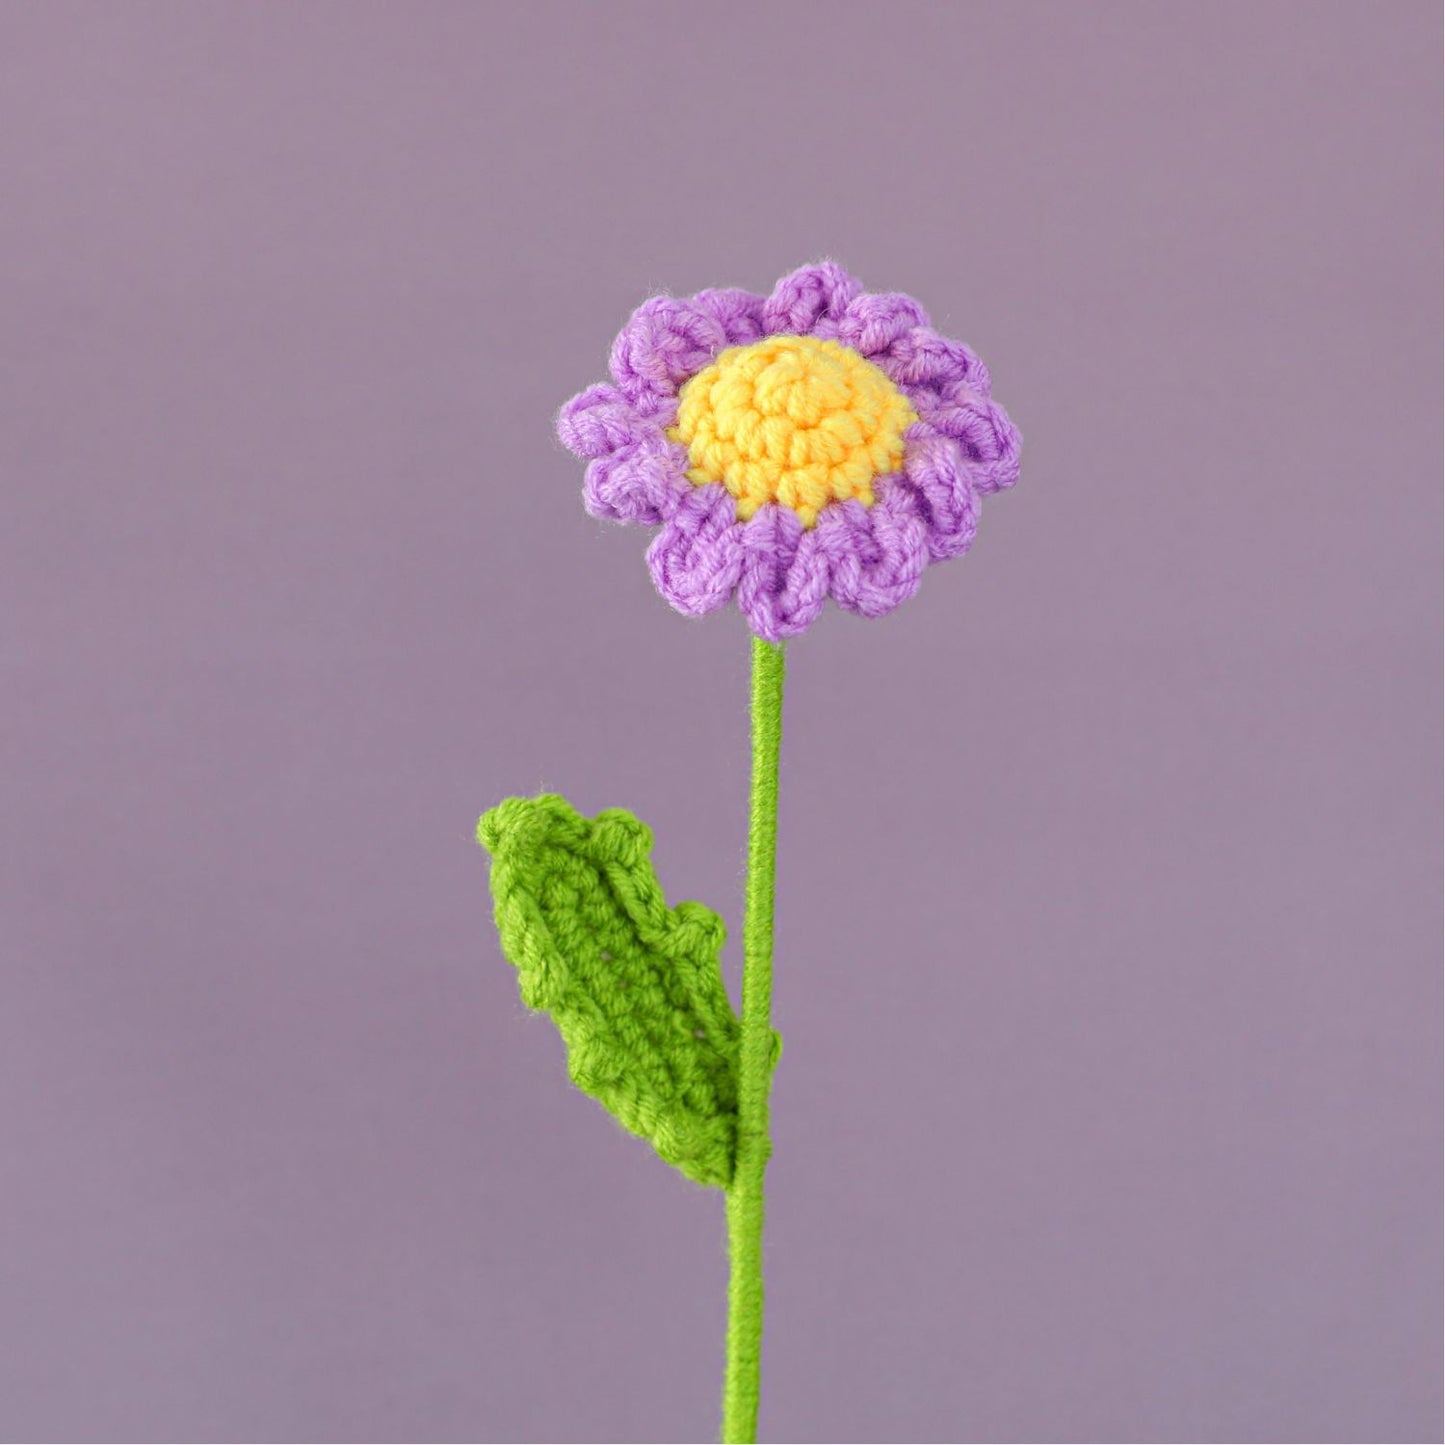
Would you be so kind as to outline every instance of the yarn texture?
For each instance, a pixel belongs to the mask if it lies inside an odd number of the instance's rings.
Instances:
[[[820,510],[831,502],[853,499],[872,506],[874,478],[897,471],[904,455],[904,432],[917,418],[906,398],[879,368],[837,342],[785,336],[723,351],[716,362],[683,384],[677,422],[666,434],[686,445],[692,465],[687,476],[696,484],[720,483],[735,498],[738,517],[746,521],[764,504],[774,501],[796,512],[806,529],[815,525]]]
[[[727,996],[717,960],[727,932],[721,918],[698,902],[683,902],[669,909],[651,864],[652,832],[629,811],[608,808],[589,821],[557,794],[508,799],[482,816],[476,836],[492,856],[491,881],[496,922],[503,953],[516,966],[523,1003],[552,1017],[567,1047],[569,1075],[578,1088],[600,1101],[629,1131],[651,1141],[659,1156],[699,1184],[726,1188],[733,1176],[736,1153],[740,1025]]]
[[[764,1297],[763,1237],[765,1208],[764,1175],[772,1150],[769,1119],[769,1092],[777,1056],[770,1022],[773,958],[775,867],[785,656],[782,646],[754,638],[752,646],[751,702],[752,748],[742,998],[742,1030],[739,1066],[739,1131],[735,1175],[726,1200],[731,1261],[722,1440],[747,1445],[756,1439],[760,1395]]]
[[[735,601],[755,635],[772,642],[802,634],[818,619],[827,600],[864,617],[880,617],[914,596],[929,565],[964,554],[974,542],[983,497],[1013,485],[1019,474],[1020,434],[991,395],[990,373],[972,349],[935,331],[920,303],[902,293],[870,293],[836,263],[824,261],[784,275],[767,297],[736,288],[704,290],[689,297],[656,296],[643,303],[617,337],[610,354],[611,381],[590,386],[563,406],[556,425],[561,442],[586,462],[583,503],[595,517],[659,528],[646,556],[654,585],[669,604],[687,616],[709,613]],[[866,386],[849,387],[839,379],[875,376]],[[778,393],[787,393],[781,412],[768,410]]]
[[[696,901],[669,906],[651,862],[652,832],[630,812],[612,807],[587,819],[559,794],[509,798],[480,818],[476,837],[490,855],[496,929],[527,1008],[549,1014],[564,1040],[570,1079],[693,1182],[724,1190],[730,1265],[722,1417],[723,1445],[753,1445],[758,1435],[764,1307],[765,1177],[771,1153],[770,1090],[782,1043],[771,1024],[776,856],[786,640],[808,631],[828,601],[864,617],[881,617],[914,595],[929,565],[966,553],[976,536],[981,500],[1018,480],[1020,435],[992,397],[989,371],[971,349],[934,331],[920,303],[901,293],[870,293],[836,263],[825,261],[786,274],[766,296],[734,288],[651,298],[639,307],[612,344],[609,381],[588,387],[560,409],[557,435],[586,465],[582,498],[592,516],[657,528],[646,557],[656,589],[680,613],[701,616],[735,602],[751,630],[751,772],[740,1013],[733,1010],[718,967],[726,930],[719,916]]]
[[[607,809],[588,820],[559,794],[509,798],[480,817],[476,838],[492,858],[490,881],[501,951],[516,968],[523,1004],[551,1016],[566,1045],[569,1077],[631,1132],[650,1141],[661,1158],[701,1185],[725,1189],[730,1259],[722,1438],[726,1443],[756,1440],[763,1319],[764,1176],[771,1153],[769,1094],[782,1043],[770,1022],[778,788],[785,664],[783,646],[754,638],[752,650],[752,751],[741,1019],[733,1012],[718,965],[727,930],[720,917],[697,901],[668,906],[650,859],[654,840],[647,826],[625,809]]]

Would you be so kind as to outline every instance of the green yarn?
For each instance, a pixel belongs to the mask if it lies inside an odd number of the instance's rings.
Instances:
[[[769,1094],[776,1053],[770,1019],[778,781],[785,660],[782,646],[754,637],[752,647],[752,762],[738,1091],[738,1144],[735,1170],[726,1200],[731,1264],[722,1440],[750,1445],[756,1439],[764,1301],[763,1278],[764,1176],[771,1149],[769,1130]]]
[[[733,1013],[717,961],[727,932],[721,918],[698,902],[668,906],[650,861],[653,834],[633,813],[608,808],[589,821],[557,794],[507,799],[480,818],[476,837],[492,857],[491,884],[501,949],[516,968],[523,1002],[551,1016],[566,1044],[569,1075],[578,1088],[598,1099],[629,1131],[651,1141],[660,1156],[697,1183],[726,1189],[730,1269],[722,1438],[728,1443],[756,1441],[763,1314],[764,1175],[770,1154],[769,1093],[782,1042],[770,1023],[778,779],[785,663],[782,645],[752,639],[752,762],[741,1020]]]
[[[508,799],[481,817],[476,836],[492,856],[491,883],[502,951],[517,968],[522,999],[529,1008],[549,1013],[566,1043],[569,1075],[576,1086],[597,1099],[630,1131],[651,1141],[660,1157],[700,1184],[725,1188],[733,1177],[737,1133],[739,1028],[717,962],[726,933],[722,919],[698,902],[683,902],[669,909],[651,864],[652,834],[646,826],[625,809],[604,809],[593,821],[583,817],[560,795]]]

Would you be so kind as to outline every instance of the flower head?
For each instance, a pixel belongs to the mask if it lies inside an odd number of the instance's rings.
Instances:
[[[612,346],[610,382],[590,387],[563,406],[557,428],[564,445],[588,462],[583,501],[594,516],[661,527],[646,556],[657,589],[678,611],[697,616],[736,600],[755,634],[772,641],[802,633],[816,620],[827,598],[863,616],[880,616],[914,595],[927,565],[966,552],[975,535],[981,497],[1015,483],[1019,467],[1020,435],[991,396],[988,370],[970,349],[935,332],[917,301],[898,293],[868,293],[840,267],[826,261],[786,275],[767,297],[736,289],[703,291],[689,298],[655,297],[640,306]]]

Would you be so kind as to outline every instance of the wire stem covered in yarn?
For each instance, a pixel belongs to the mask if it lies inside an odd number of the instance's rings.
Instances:
[[[726,1194],[730,1257],[729,1310],[722,1430],[724,1443],[756,1441],[764,1302],[763,1277],[764,1176],[770,1154],[769,1095],[778,1042],[770,1024],[778,780],[785,667],[783,645],[753,637],[751,685],[752,769],[750,797],[735,1168]]]

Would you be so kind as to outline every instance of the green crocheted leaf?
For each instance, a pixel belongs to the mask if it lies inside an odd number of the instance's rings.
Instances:
[[[569,1075],[579,1088],[598,1099],[628,1130],[651,1141],[660,1156],[699,1184],[727,1187],[735,1155],[739,1025],[723,984],[718,961],[726,930],[721,918],[697,902],[668,907],[650,861],[652,832],[629,811],[608,808],[589,821],[559,795],[507,799],[480,819],[477,839],[492,856],[491,884],[502,951],[518,970],[521,996],[527,1007],[549,1013],[567,1045]]]

